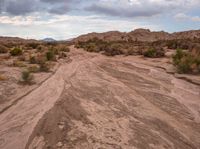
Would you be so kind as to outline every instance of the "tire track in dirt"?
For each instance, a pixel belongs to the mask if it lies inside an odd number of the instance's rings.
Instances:
[[[49,79],[44,82],[40,86],[24,97],[23,97],[15,104],[5,111],[0,115],[0,148],[9,149],[13,148],[18,149],[20,149],[25,148],[26,143],[34,128],[39,120],[45,113],[51,109],[57,100],[60,96],[66,84],[64,80],[63,75],[69,76],[73,74],[73,72],[79,64],[79,63],[75,62],[71,62],[72,64],[70,65],[66,63],[62,64],[58,70]],[[64,72],[69,69],[74,69],[71,71],[67,71],[69,72],[65,73]],[[71,66],[70,68],[67,66]]]

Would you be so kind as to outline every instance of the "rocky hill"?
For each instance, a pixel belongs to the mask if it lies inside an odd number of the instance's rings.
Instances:
[[[20,42],[27,41],[37,41],[33,39],[27,39],[16,37],[12,37],[0,36],[0,41],[4,41],[7,42],[5,41],[10,42],[19,42],[22,41]]]
[[[127,33],[125,32],[113,31],[101,33],[91,33],[84,35],[82,35],[74,39],[75,42],[80,41],[86,41],[93,38],[96,38],[108,41],[125,40],[142,41],[146,41],[150,42],[160,40],[166,40],[179,39],[183,39],[200,38],[200,30],[196,30],[180,32],[172,33],[171,34],[163,31],[159,31],[157,32],[153,31],[153,32],[148,29],[137,29],[135,30]]]

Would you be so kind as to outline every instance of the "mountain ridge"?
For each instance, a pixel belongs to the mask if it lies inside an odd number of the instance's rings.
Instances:
[[[100,33],[98,33],[94,32],[78,36],[78,37],[73,40],[75,42],[82,41],[86,41],[93,38],[97,38],[102,40],[111,41],[123,40],[144,41],[151,42],[160,40],[164,40],[183,39],[187,39],[200,38],[200,30],[193,30],[185,31],[170,33],[163,31],[151,31],[148,29],[144,29],[140,28],[129,32],[111,31]]]

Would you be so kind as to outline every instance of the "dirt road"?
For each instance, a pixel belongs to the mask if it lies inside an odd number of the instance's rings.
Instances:
[[[99,54],[88,53],[72,48],[70,53],[71,63],[65,63],[63,62],[55,74],[38,88],[22,99],[17,103],[0,115],[0,148],[5,149],[41,149],[45,148],[52,149],[58,148],[67,149],[145,149],[200,149],[200,86],[192,84],[183,80],[177,79],[172,75],[167,73],[163,70],[144,64],[142,59],[131,57],[115,57],[111,58],[103,56]]]

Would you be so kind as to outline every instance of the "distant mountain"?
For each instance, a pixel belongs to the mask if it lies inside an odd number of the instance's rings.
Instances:
[[[30,39],[25,39],[17,37],[12,37],[0,36],[0,43],[13,43],[11,44],[20,43],[27,43],[36,42],[40,42],[38,40]]]
[[[55,42],[56,40],[52,38],[46,38],[41,41],[48,42]]]
[[[185,39],[200,38],[200,30],[194,30],[181,32],[169,33],[162,31],[156,31],[158,32],[151,31],[148,29],[136,29],[136,30],[129,32],[125,33],[127,32],[112,31],[101,33],[91,33],[79,36],[72,41],[78,42],[76,41],[86,41],[90,39],[96,38],[101,39],[107,41],[113,41],[122,40],[129,41],[127,40],[140,41],[145,41],[149,42],[161,40],[165,40],[180,39]]]

